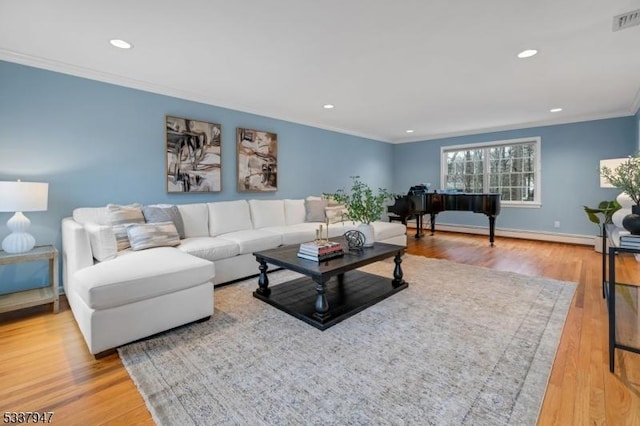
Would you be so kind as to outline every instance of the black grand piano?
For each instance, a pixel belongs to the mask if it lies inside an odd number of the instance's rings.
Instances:
[[[488,193],[465,193],[461,192],[453,193],[449,192],[445,193],[427,192],[426,185],[417,185],[411,187],[406,196],[396,196],[394,205],[388,207],[388,212],[397,215],[391,219],[400,220],[405,226],[407,220],[415,218],[417,222],[417,231],[415,237],[419,238],[423,236],[422,229],[423,216],[429,213],[430,219],[431,236],[435,231],[435,221],[437,214],[443,211],[471,211],[475,213],[483,213],[489,217],[489,240],[492,246],[494,245],[495,225],[495,220],[500,212],[500,194]]]

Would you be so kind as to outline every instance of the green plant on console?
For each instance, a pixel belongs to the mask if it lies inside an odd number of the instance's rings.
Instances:
[[[380,187],[376,193],[365,183],[361,181],[359,176],[350,176],[353,181],[350,193],[347,193],[344,189],[340,189],[333,193],[324,193],[323,196],[333,198],[337,203],[345,205],[347,212],[345,216],[350,220],[357,221],[368,224],[379,219],[384,211],[386,201],[392,198],[393,194]]]
[[[626,193],[633,201],[636,205],[640,205],[640,152],[637,152],[613,169],[605,166],[601,168],[601,176],[607,180],[615,187]]]
[[[599,203],[597,208],[592,208],[587,206],[583,206],[586,213],[590,221],[598,226],[599,230],[601,222],[599,214],[603,214],[603,224],[608,224],[612,223],[612,215],[622,207],[615,199],[611,201],[602,201]]]

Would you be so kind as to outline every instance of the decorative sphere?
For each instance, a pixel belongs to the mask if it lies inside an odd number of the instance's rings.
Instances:
[[[362,232],[355,230],[350,230],[345,232],[344,236],[348,246],[349,250],[358,250],[363,248],[365,241],[365,236]]]

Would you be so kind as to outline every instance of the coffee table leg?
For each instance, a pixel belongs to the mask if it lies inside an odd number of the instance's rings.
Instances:
[[[312,315],[322,321],[326,319],[329,315],[328,313],[329,307],[326,295],[326,286],[325,282],[321,281],[316,281],[316,287],[317,295],[315,305],[316,312]]]
[[[268,267],[267,263],[262,259],[258,259],[259,264],[260,263],[259,267],[260,273],[258,281],[259,288],[255,292],[263,296],[269,296],[270,291],[269,287],[268,289],[269,281],[267,273]]]
[[[406,283],[403,279],[403,272],[401,267],[402,259],[402,253],[400,252],[398,253],[397,253],[394,259],[395,266],[393,275],[394,279],[393,278],[392,284],[394,288],[402,285]]]

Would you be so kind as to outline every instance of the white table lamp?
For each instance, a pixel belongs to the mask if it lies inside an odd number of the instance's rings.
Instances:
[[[12,231],[2,242],[2,249],[8,253],[22,253],[30,251],[35,245],[35,238],[27,232],[30,225],[30,220],[21,212],[30,211],[46,211],[48,202],[48,183],[23,182],[19,181],[4,181],[0,182],[0,212],[16,212],[7,223],[8,228]]]

